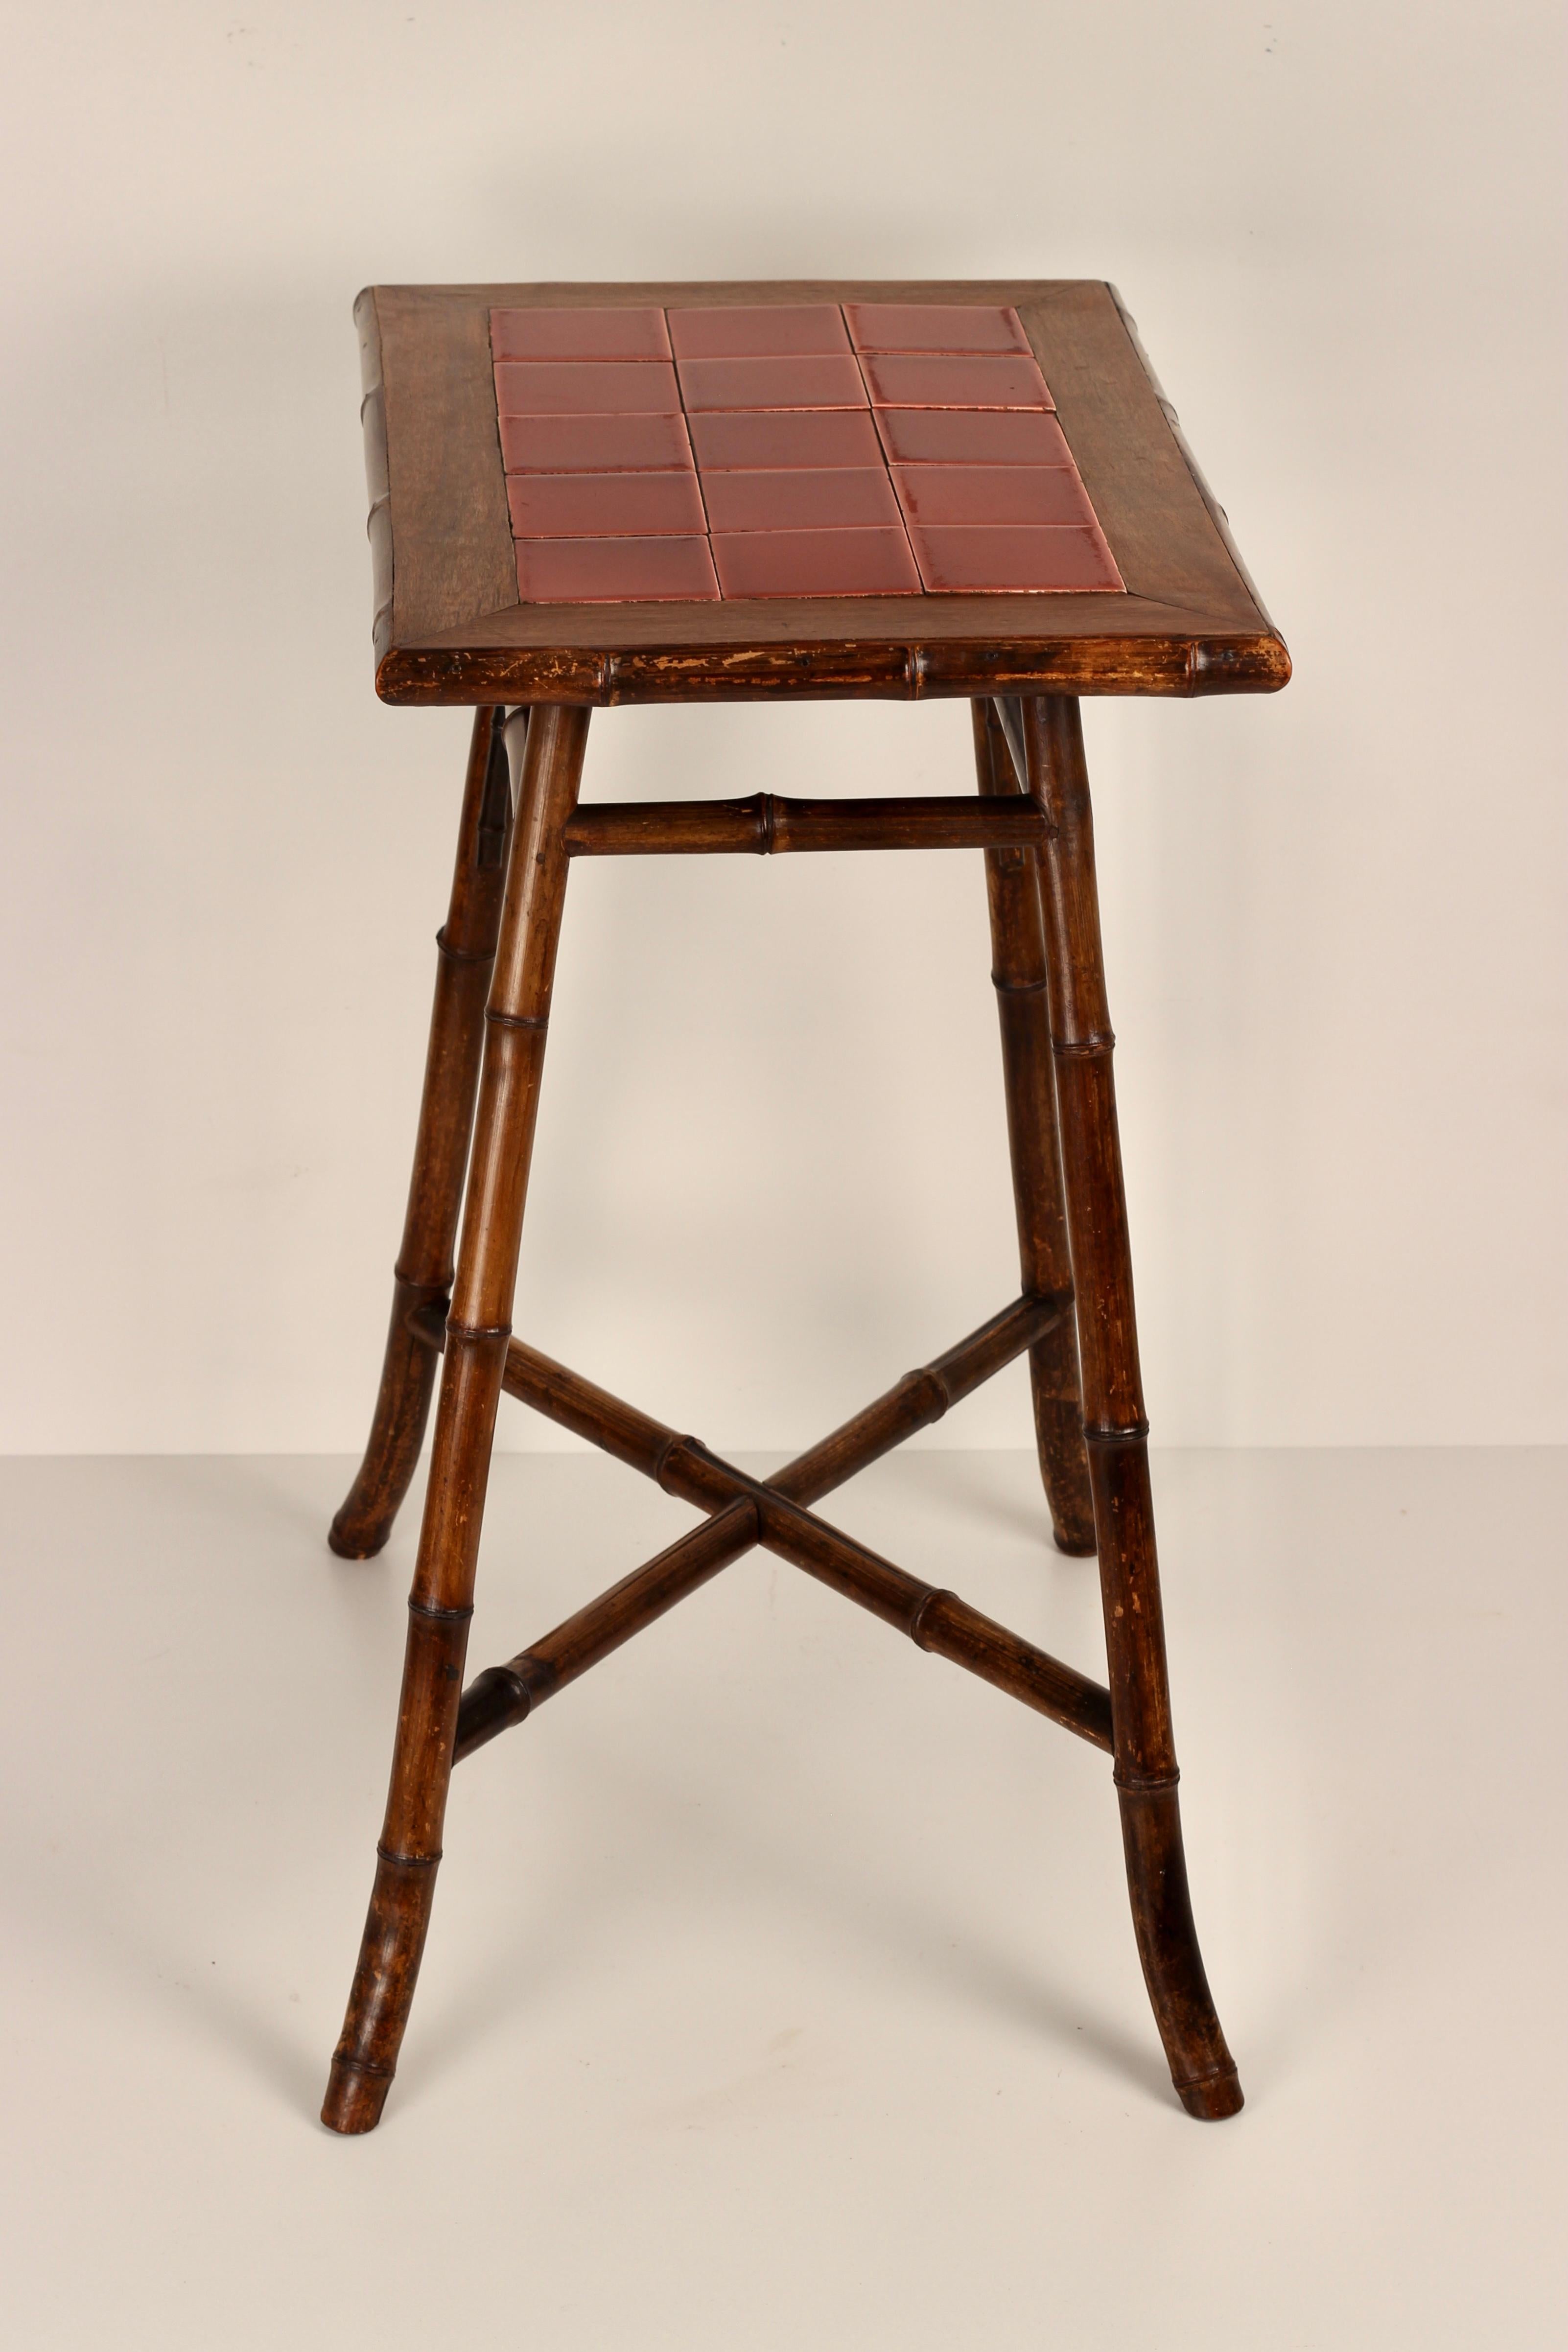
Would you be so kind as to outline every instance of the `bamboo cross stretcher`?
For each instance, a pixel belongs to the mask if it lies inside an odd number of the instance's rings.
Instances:
[[[509,1344],[502,1384],[505,1391],[650,1477],[670,1495],[712,1513],[708,1522],[647,1562],[507,1664],[487,1670],[466,1690],[458,1713],[454,1761],[471,1753],[755,1546],[771,1550],[904,1632],[918,1646],[947,1657],[1108,1752],[1113,1747],[1109,1691],[976,1612],[952,1592],[924,1584],[825,1522],[806,1507],[936,1419],[1070,1314],[1071,1297],[1019,1300],[929,1366],[910,1374],[874,1403],[766,1482],[752,1479],[707,1450],[515,1340]],[[416,1332],[438,1349],[446,1337],[438,1310],[416,1315]]]
[[[365,1935],[322,2119],[342,2133],[374,2127],[394,2074],[428,1922],[451,1769],[759,1544],[1113,1757],[1137,1944],[1176,2091],[1190,2114],[1214,2119],[1237,2111],[1242,2094],[1205,1978],[1187,1890],[1179,1813],[1100,937],[1089,797],[1077,699],[1044,695],[973,701],[977,798],[833,802],[778,798],[609,807],[577,802],[588,711],[563,704],[482,708],[476,716],[450,910],[442,933],[420,1128],[380,1395],[365,1459],[330,1538],[344,1557],[367,1558],[385,1543],[416,1462],[439,1364],[441,1389],[409,1625],[393,1775]],[[512,1298],[566,873],[576,856],[797,852],[970,845],[984,852],[1020,1250],[1020,1297],[767,1480],[757,1480],[512,1337]],[[1099,1556],[1110,1675],[1102,1685],[845,1535],[815,1509],[828,1493],[1026,1353],[1043,1479],[1059,1549]],[[462,1686],[494,1414],[505,1391],[710,1516],[529,1647]]]

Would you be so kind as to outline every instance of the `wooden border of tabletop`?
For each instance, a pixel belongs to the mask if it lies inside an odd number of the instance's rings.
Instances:
[[[1290,656],[1256,592],[1114,288],[1101,281],[801,281],[369,288],[358,298],[375,587],[376,691],[392,704],[489,705],[545,701],[588,706],[779,697],[908,698],[1045,692],[1177,696],[1278,690],[1290,677]],[[1053,394],[1072,452],[1128,593],[731,600],[704,604],[521,604],[493,394],[489,308],[823,302],[1003,303],[1016,308]]]

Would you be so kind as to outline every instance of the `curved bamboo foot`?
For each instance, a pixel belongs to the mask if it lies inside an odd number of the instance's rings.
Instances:
[[[1057,1549],[1068,1557],[1092,1557],[1097,1549],[1092,1496],[1077,1385],[1077,1342],[1070,1326],[1065,1326],[1031,1350],[1030,1365],[1037,1454]],[[1068,1359],[1065,1374],[1049,1352],[1055,1349]],[[1055,1392],[1065,1382],[1071,1382],[1067,1397]]]
[[[1157,1789],[1119,1788],[1124,1850],[1136,1937],[1147,1988],[1177,2095],[1188,2114],[1201,2120],[1221,2120],[1239,2112],[1244,2101],[1237,2067],[1226,2045],[1208,1987],[1192,1911],[1180,1822],[1177,1790],[1173,1784]]]
[[[1175,2087],[1188,2114],[1218,2120],[1239,2110],[1243,2093],[1212,2002],[1194,1927],[1183,1848],[1127,1220],[1111,1066],[1113,1044],[1103,972],[1089,796],[1078,702],[1067,697],[1042,697],[1013,709],[1023,765],[1049,820],[1038,871],[1067,1214],[1076,1295],[1085,1436],[1090,1458],[1123,1840],[1136,1937],[1146,1983]]]
[[[429,1921],[437,1860],[401,1860],[378,1849],[376,1875],[342,2035],[334,2053],[321,2120],[328,2128],[346,2136],[368,2133],[379,2123],[395,2070],[397,2055],[413,1996]]]
[[[416,1467],[436,1381],[438,1360],[433,1348],[415,1338],[408,1323],[411,1313],[445,1300],[447,1285],[412,1283],[395,1276],[394,1300],[380,1388],[365,1454],[348,1496],[330,1526],[328,1546],[337,1556],[356,1560],[373,1558],[384,1547]]]
[[[447,920],[437,937],[438,960],[416,1143],[382,1377],[363,1463],[328,1533],[329,1547],[340,1557],[364,1560],[385,1545],[416,1466],[437,1376],[437,1357],[409,1329],[409,1314],[444,1299],[452,1278],[452,1260],[479,1077],[485,1005],[499,927],[511,810],[508,759],[500,711],[485,707],[475,713]]]
[[[567,866],[565,825],[576,799],[588,712],[554,707],[524,722],[515,716],[507,728],[521,753],[520,790],[489,1003],[482,1014],[483,1066],[477,1118],[468,1101],[446,1122],[449,1137],[474,1140],[413,1589],[393,1767],[373,1894],[342,2032],[332,2060],[321,2121],[340,2134],[364,2133],[376,2126],[395,2072],[427,1931],[454,1752],[492,1438],[506,1357]]]

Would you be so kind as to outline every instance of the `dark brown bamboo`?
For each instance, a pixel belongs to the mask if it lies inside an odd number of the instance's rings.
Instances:
[[[805,799],[759,793],[742,801],[583,805],[575,812],[567,830],[568,849],[574,855],[708,854],[811,852],[1035,845],[1043,838],[1044,814],[1034,801],[1016,795],[1006,806],[980,807],[969,797]]]
[[[1189,2114],[1215,2120],[1241,2107],[1240,2084],[1209,1993],[1187,1895],[1133,1300],[1131,1258],[1111,1070],[1112,1041],[1104,982],[1089,788],[1078,701],[1057,696],[1032,698],[1006,715],[1022,740],[1029,783],[1044,803],[1052,826],[1041,856],[1042,898],[1066,1190],[1114,1725],[1115,1768],[1132,1912],[1142,1964],[1175,2088]]]
[[[1027,1293],[1070,1290],[1070,1259],[1064,1208],[1037,858],[1034,849],[996,847],[985,853],[986,878],[1023,1289]],[[1058,1548],[1068,1555],[1087,1556],[1095,1550],[1092,1496],[1083,1434],[1076,1336],[1072,1318],[1065,1318],[1030,1349],[1029,1365],[1037,1453]],[[982,796],[1018,796],[1024,790],[991,700],[972,704],[978,785]]]
[[[796,1500],[813,1500],[935,1420],[1011,1361],[1066,1315],[1071,1306],[1071,1291],[1053,1297],[1025,1297],[1010,1304],[930,1364],[911,1372],[775,1477]],[[656,1479],[661,1453],[679,1441],[678,1433],[537,1350],[513,1339],[509,1347],[503,1386],[510,1394]],[[445,1347],[445,1306],[435,1305],[414,1311],[409,1326],[421,1344],[438,1352]]]
[[[640,1567],[506,1664],[486,1670],[463,1695],[454,1760],[458,1760],[530,1713],[542,1700],[595,1664],[758,1543],[760,1522],[748,1498],[717,1508],[715,1517]],[[805,1504],[814,1502],[927,1425],[1026,1349],[1052,1319],[1068,1310],[1063,1300],[1019,1299],[926,1367],[912,1372],[781,1471],[770,1483],[775,1492]],[[677,1433],[515,1340],[510,1349],[506,1384],[510,1392],[657,1480],[679,1441]],[[443,1346],[446,1319],[432,1308],[412,1319],[426,1345]]]
[[[1028,1297],[1014,1301],[959,1343],[903,1381],[821,1441],[770,1482],[779,1493],[809,1506],[917,1431],[936,1422],[950,1407],[973,1392],[1070,1313],[1070,1294]]]
[[[762,1486],[752,1492],[762,1520],[762,1544],[907,1633],[920,1646],[944,1656],[1108,1752],[1112,1743],[1110,1696],[1106,1689],[976,1611],[952,1591],[932,1588]]]
[[[522,1721],[539,1704],[584,1674],[752,1549],[759,1538],[755,1513],[749,1500],[739,1501],[721,1511],[614,1585],[506,1664],[482,1671],[464,1693],[458,1720],[454,1760],[458,1762],[506,1729]]]
[[[973,1610],[952,1594],[927,1585],[815,1517],[802,1504],[941,1413],[966,1373],[972,1387],[997,1355],[1000,1317],[939,1363],[953,1367],[953,1387],[934,1366],[910,1377],[769,1483],[753,1481],[689,1436],[680,1435],[533,1351],[513,1347],[506,1384],[556,1419],[653,1477],[668,1492],[716,1513],[707,1544],[689,1537],[627,1578],[530,1650],[478,1678],[458,1716],[458,1753],[470,1753],[753,1544],[761,1543],[932,1649],[1108,1750],[1111,1740],[1107,1691]],[[1041,1319],[1014,1311],[1008,1318],[1020,1348]]]
[[[455,1242],[479,1077],[485,1003],[500,921],[511,804],[507,757],[498,709],[485,708],[475,713],[447,919],[437,937],[438,962],[416,1149],[380,1389],[363,1462],[328,1533],[331,1549],[344,1558],[368,1559],[384,1548],[415,1472],[434,1387],[435,1360],[413,1339],[408,1322],[410,1311],[446,1297],[452,1281]]]
[[[427,1927],[449,1778],[493,1429],[506,1354],[566,873],[563,826],[576,798],[586,734],[587,712],[539,705],[528,722],[502,916],[489,1003],[479,1105],[423,1525],[409,1606],[409,1633],[391,1783],[365,1937],[322,2111],[323,2123],[342,2133],[368,2132],[379,2119],[397,2059]],[[515,717],[507,730],[515,743],[522,730]]]

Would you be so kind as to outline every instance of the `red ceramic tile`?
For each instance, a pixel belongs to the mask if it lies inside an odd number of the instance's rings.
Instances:
[[[508,493],[513,533],[520,538],[600,538],[615,536],[674,536],[702,533],[708,527],[694,470],[680,472],[524,474],[508,478]]]
[[[525,603],[573,603],[666,601],[718,601],[719,592],[706,538],[690,537],[515,540],[520,599]]]
[[[1014,309],[967,305],[936,306],[846,304],[845,312],[857,348],[862,352],[1011,352],[1029,353],[1030,346]]]
[[[850,342],[837,305],[768,305],[668,310],[669,336],[677,360],[742,356],[812,355],[849,352]]]
[[[1005,593],[1116,591],[1123,586],[1103,538],[1093,525],[1005,527],[911,527],[910,535],[926,590],[931,593]]]
[[[713,556],[723,594],[728,598],[919,594],[920,580],[902,529],[881,529],[761,531],[713,536]]]
[[[529,417],[500,415],[499,422],[503,461],[508,473],[623,472],[644,469],[691,469],[693,463],[683,417],[678,415],[557,415]]]
[[[1067,466],[1072,462],[1068,445],[1055,416],[1039,410],[879,409],[873,413],[889,459],[909,463]]]
[[[526,415],[619,413],[679,413],[681,404],[673,367],[668,362],[501,362],[494,368],[499,414]]]
[[[879,405],[929,408],[958,407],[999,410],[1051,409],[1054,405],[1044,379],[1033,359],[1024,356],[955,356],[923,354],[868,354],[861,362],[873,402]]]
[[[669,360],[670,349],[662,310],[656,308],[595,308],[574,309],[492,309],[490,315],[491,349],[495,360]]]
[[[721,469],[771,470],[797,467],[875,467],[882,462],[881,450],[869,412],[864,409],[776,411],[721,411],[692,415],[688,422],[698,463],[705,475]]]
[[[721,471],[705,478],[703,488],[710,530],[715,533],[760,530],[842,529],[900,524],[900,509],[886,469],[879,468],[798,469],[763,472]]]
[[[868,398],[858,363],[852,354],[840,355],[692,359],[679,362],[679,381],[687,411],[865,407]]]
[[[905,516],[912,525],[1047,525],[1094,522],[1093,509],[1074,467],[1033,467],[925,466],[894,467],[893,476]]]

